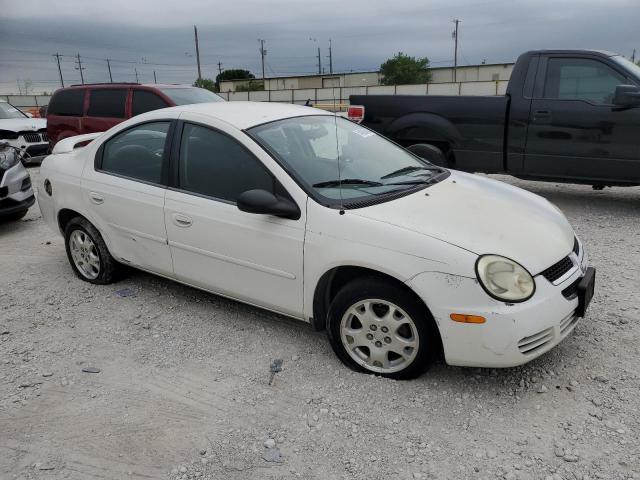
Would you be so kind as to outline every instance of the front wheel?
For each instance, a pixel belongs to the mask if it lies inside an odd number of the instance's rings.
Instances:
[[[76,275],[83,280],[95,284],[109,284],[116,280],[119,266],[108,250],[103,238],[95,227],[88,221],[81,217],[76,217],[69,221],[65,228],[65,246],[69,261]]]
[[[397,379],[407,379],[416,377],[425,371],[432,361],[437,350],[438,336],[433,320],[425,306],[409,292],[389,281],[372,277],[355,280],[346,285],[337,295],[330,306],[328,332],[331,344],[336,354],[346,365],[355,370]]]

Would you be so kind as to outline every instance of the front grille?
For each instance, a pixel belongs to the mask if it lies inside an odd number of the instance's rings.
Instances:
[[[23,136],[24,140],[29,143],[39,143],[42,141],[41,136],[39,133],[35,132],[33,133],[24,133]]]
[[[578,320],[578,316],[573,311],[571,314],[566,317],[561,321],[559,326],[561,335],[564,335],[570,331],[572,327],[576,324]]]
[[[578,286],[582,278],[578,278],[578,279],[574,281],[571,285],[562,290],[562,294],[566,299],[571,300],[577,297]]]
[[[553,327],[541,331],[533,335],[526,337],[522,338],[518,343],[518,347],[519,351],[523,354],[530,354],[535,352],[541,349],[547,344],[552,341],[553,337]]]
[[[567,273],[568,271],[572,269],[574,265],[573,262],[569,256],[567,256],[555,264],[545,270],[541,273],[548,281],[552,283]]]
[[[46,142],[50,141],[49,140],[47,132],[41,132],[41,135],[42,141]]]

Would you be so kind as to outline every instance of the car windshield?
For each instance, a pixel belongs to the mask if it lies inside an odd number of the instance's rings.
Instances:
[[[0,119],[9,119],[24,118],[28,118],[25,114],[10,104],[5,102],[0,102]]]
[[[382,196],[391,192],[421,188],[433,181],[434,177],[444,170],[418,158],[372,131],[345,119],[328,115],[296,117],[273,122],[251,128],[248,133],[274,156],[308,191],[332,203],[336,201],[355,202],[371,197]]]
[[[177,105],[181,105],[212,102],[220,102],[225,100],[223,98],[208,90],[195,87],[187,87],[183,88],[159,88],[166,95]]]
[[[616,55],[610,58],[614,61],[621,66],[633,76],[638,83],[640,83],[640,66],[623,57],[619,55]]]

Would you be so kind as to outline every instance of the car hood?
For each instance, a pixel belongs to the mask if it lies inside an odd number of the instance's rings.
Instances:
[[[14,132],[29,131],[35,131],[47,128],[46,127],[46,120],[39,118],[18,118],[16,119],[0,119],[0,130],[5,130]]]
[[[475,175],[452,171],[448,178],[428,188],[396,200],[352,211],[352,213],[372,220],[383,222],[446,242],[477,254],[495,254],[507,257],[518,262],[535,275],[552,265],[571,252],[574,242],[574,232],[564,215],[544,198],[508,184]]]

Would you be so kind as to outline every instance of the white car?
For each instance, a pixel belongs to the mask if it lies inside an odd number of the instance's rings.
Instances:
[[[103,133],[63,139],[43,162],[37,200],[47,224],[64,234],[70,265],[81,279],[102,285],[113,281],[121,263],[310,323],[317,329],[326,329],[333,348],[342,361],[354,369],[395,378],[416,377],[441,350],[449,365],[503,367],[523,364],[554,347],[571,332],[593,295],[594,269],[588,268],[584,250],[563,214],[547,200],[504,183],[436,167],[373,132],[330,113],[301,106],[267,103],[223,102],[167,108],[137,116]],[[85,148],[73,148],[92,139]]]
[[[44,156],[48,153],[49,144],[46,129],[46,120],[39,118],[32,118],[7,102],[0,100],[0,141],[4,141],[19,151],[21,160],[25,163],[35,163],[41,161]]]

